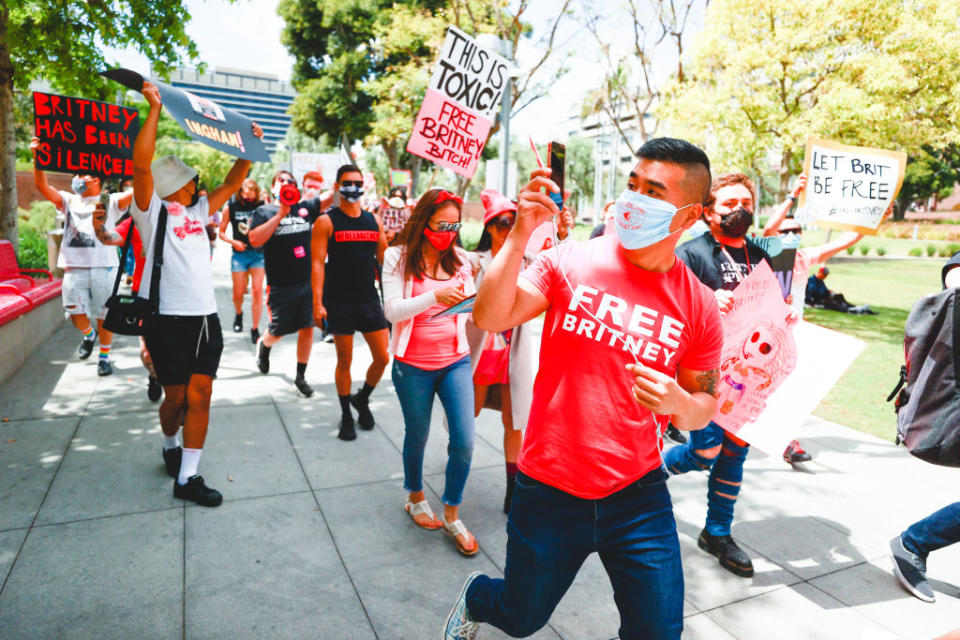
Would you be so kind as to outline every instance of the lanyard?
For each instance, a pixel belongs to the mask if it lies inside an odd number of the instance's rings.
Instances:
[[[720,249],[739,275],[739,265],[732,257],[723,244],[720,244]],[[747,244],[745,240],[743,248],[748,275],[753,270],[750,262]]]

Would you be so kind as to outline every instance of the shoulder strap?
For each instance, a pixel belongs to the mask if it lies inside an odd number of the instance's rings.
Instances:
[[[159,314],[159,285],[161,274],[161,269],[163,262],[163,251],[166,233],[167,211],[166,206],[161,203],[161,209],[159,214],[155,231],[154,242],[154,258],[153,262],[149,295],[149,300],[155,313]]]
[[[960,289],[954,289],[952,296],[952,342],[951,346],[952,350],[954,375],[955,381],[955,388],[960,389],[960,356],[960,326]]]
[[[118,266],[117,273],[113,289],[113,295],[117,294],[122,275],[124,271],[123,267],[129,250],[130,250],[132,240],[134,223],[131,218],[128,228],[124,245],[122,250],[120,262]]]

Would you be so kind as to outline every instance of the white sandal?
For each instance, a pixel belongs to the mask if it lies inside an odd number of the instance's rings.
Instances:
[[[404,509],[411,517],[416,525],[427,530],[436,530],[442,527],[442,524],[437,524],[437,518],[425,498],[423,501],[417,503],[405,502]],[[415,517],[422,514],[428,515],[435,525],[425,525],[418,523]]]
[[[441,521],[443,527],[452,538],[458,550],[462,555],[469,556],[475,556],[479,551],[479,545],[475,536],[469,533],[462,521],[458,519],[449,524],[444,517]],[[463,545],[457,537],[459,535],[465,538],[469,536],[473,538],[473,548],[469,549]]]

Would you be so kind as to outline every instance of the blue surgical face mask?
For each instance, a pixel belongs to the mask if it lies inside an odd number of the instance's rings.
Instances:
[[[617,200],[615,204],[615,219],[617,235],[622,246],[629,250],[646,248],[681,230],[670,232],[670,225],[679,210],[693,205],[693,203],[678,208],[667,202],[633,191],[626,189]]]
[[[78,195],[82,196],[86,192],[87,188],[87,184],[82,178],[78,176],[74,176],[71,181],[71,187],[74,192]]]

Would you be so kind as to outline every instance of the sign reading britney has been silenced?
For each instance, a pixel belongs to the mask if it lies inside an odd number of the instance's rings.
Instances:
[[[801,197],[796,218],[800,222],[813,222],[823,227],[852,230],[874,236],[885,212],[898,193],[903,183],[906,163],[906,153],[863,147],[850,146],[811,137],[806,144],[805,171],[808,178],[806,189]]]
[[[41,140],[36,155],[36,167],[42,170],[75,174],[91,174],[106,177],[132,177],[132,149],[139,130],[138,110],[89,99],[34,92],[35,134]]]
[[[510,64],[505,58],[479,46],[475,40],[455,27],[450,26],[407,147],[407,151],[469,178],[473,176],[507,83]]]

